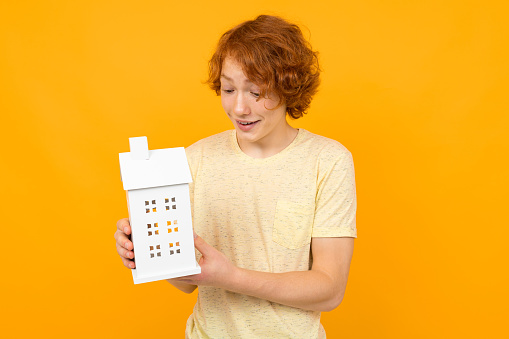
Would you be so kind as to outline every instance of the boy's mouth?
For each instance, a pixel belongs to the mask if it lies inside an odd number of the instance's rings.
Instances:
[[[237,124],[240,130],[248,132],[246,131],[248,131],[255,127],[256,125],[259,121],[242,121],[236,120]]]

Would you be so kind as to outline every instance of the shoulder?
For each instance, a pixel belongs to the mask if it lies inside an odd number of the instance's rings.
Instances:
[[[330,138],[312,133],[306,130],[301,130],[302,136],[300,143],[300,147],[303,152],[310,152],[310,154],[315,154],[319,162],[333,163],[338,162],[352,162],[352,153],[342,144],[340,142]]]
[[[186,148],[186,153],[188,157],[202,156],[204,152],[208,152],[207,153],[220,150],[227,146],[231,136],[232,132],[233,131],[229,130],[202,139],[187,147]]]
[[[205,159],[217,159],[226,152],[232,148],[230,147],[232,131],[228,130],[205,138],[200,140],[189,146],[185,149],[187,158],[190,166],[193,171],[197,169],[203,161]]]

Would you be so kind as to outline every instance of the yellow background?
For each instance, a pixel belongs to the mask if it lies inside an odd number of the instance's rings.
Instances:
[[[346,297],[338,310],[323,314],[323,323],[330,338],[508,338],[509,299],[508,246],[508,112],[509,38],[507,1],[265,1],[238,2],[152,1],[15,1],[0,2],[1,224],[0,335],[4,337],[183,337],[185,323],[197,295],[183,295],[163,281],[134,286],[130,272],[122,266],[114,248],[115,221],[128,213],[119,174],[118,153],[128,151],[128,137],[147,135],[150,149],[186,146],[204,137],[231,128],[218,99],[205,85],[207,62],[221,33],[235,24],[263,13],[276,14],[302,25],[314,48],[319,51],[323,72],[322,84],[308,115],[293,125],[341,141],[354,155],[358,189],[358,232]]]

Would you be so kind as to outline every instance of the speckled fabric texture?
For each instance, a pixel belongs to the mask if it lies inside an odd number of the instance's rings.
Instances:
[[[312,261],[310,247],[311,237],[356,237],[356,197],[353,161],[350,152],[338,142],[300,129],[296,138],[286,149],[271,157],[262,159],[252,158],[243,153],[237,144],[235,130],[223,132],[195,143],[186,150],[194,181],[191,187],[191,198],[193,205],[193,223],[195,231],[208,243],[225,254],[236,265],[246,269],[269,272],[305,271],[311,269]],[[199,287],[197,302],[187,324],[186,338],[325,338],[325,332],[320,323],[320,312],[303,310],[212,287]]]

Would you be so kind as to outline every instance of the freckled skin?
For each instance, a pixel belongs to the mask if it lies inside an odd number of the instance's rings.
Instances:
[[[223,108],[233,124],[237,132],[237,138],[240,148],[247,154],[253,157],[260,158],[271,156],[282,150],[291,143],[297,134],[297,130],[290,126],[286,120],[286,105],[277,106],[279,99],[270,93],[268,98],[259,98],[259,88],[246,77],[241,67],[234,60],[227,58],[223,63],[221,79],[221,100]],[[242,126],[241,122],[254,122],[256,123]]]

